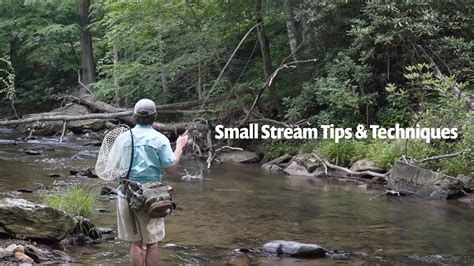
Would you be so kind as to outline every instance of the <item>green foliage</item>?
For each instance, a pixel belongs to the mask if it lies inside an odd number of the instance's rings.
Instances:
[[[400,158],[403,154],[403,144],[400,142],[378,141],[373,141],[368,145],[367,154],[367,158],[373,161],[375,165],[385,170],[389,170],[393,165],[396,160]]]
[[[306,83],[303,87],[301,94],[297,97],[291,99],[287,98],[285,102],[288,108],[286,117],[291,121],[297,121],[303,118],[309,118],[311,122],[318,124],[336,124],[342,126],[351,126],[360,121],[363,116],[362,107],[371,102],[372,96],[364,94],[364,89],[370,77],[370,75],[365,67],[358,65],[349,57],[341,53],[337,57],[329,68],[327,77],[317,78],[314,82]]]
[[[246,12],[251,6],[247,1],[230,3],[219,1],[189,1],[174,0],[170,1],[147,3],[117,2],[95,3],[93,15],[95,19],[92,28],[97,32],[103,32],[103,36],[98,42],[106,49],[106,53],[99,59],[97,69],[99,73],[99,80],[95,87],[96,95],[103,99],[115,98],[117,86],[121,100],[130,105],[138,98],[147,97],[161,103],[195,97],[199,90],[203,94],[214,85],[214,81],[230,52],[237,43],[244,31],[252,25],[248,19],[252,18],[250,13]],[[228,89],[230,77],[224,76],[217,86],[216,92]],[[114,55],[119,57],[118,63],[113,61]],[[222,14],[226,14],[226,20],[222,21]]]
[[[292,154],[296,154],[299,150],[299,146],[295,143],[291,141],[279,140],[267,140],[269,141],[264,141],[262,145],[260,147],[260,152],[270,155],[272,157],[277,157],[282,155],[286,153]]]
[[[311,140],[307,141],[300,146],[299,152],[305,154],[309,154],[317,151],[318,146],[319,142],[315,140]]]
[[[474,63],[474,5],[467,1],[447,2],[437,1],[337,1],[299,0],[292,2],[298,42],[303,42],[296,55],[300,59],[316,58],[318,62],[281,69],[274,81],[286,108],[284,119],[291,123],[307,118],[314,126],[321,124],[334,124],[339,127],[353,127],[358,124],[378,124],[390,127],[397,123],[406,127],[419,123],[424,127],[455,127],[459,129],[459,138],[451,141],[436,140],[429,144],[409,140],[408,155],[417,158],[463,150],[474,146],[473,114],[465,108],[464,95],[473,99]],[[96,1],[91,8],[91,26],[97,70],[97,80],[92,90],[96,97],[128,107],[141,97],[153,98],[157,103],[173,102],[201,98],[216,84],[215,93],[226,93],[235,88],[246,88],[256,92],[264,83],[261,54],[255,31],[246,39],[220,81],[216,78],[235,47],[247,30],[255,24],[255,2],[250,0],[236,1],[207,0],[203,1],[168,0],[164,1]],[[38,107],[51,107],[51,103],[57,103],[55,96],[77,90],[80,48],[80,33],[77,1],[41,1],[30,0],[0,3],[0,78],[2,98],[14,100],[25,111],[38,111]],[[374,141],[333,143],[308,141],[299,148],[301,143],[286,141],[267,141],[261,149],[275,156],[300,150],[306,152],[318,151],[332,162],[347,165],[364,156],[368,156],[386,170],[404,151],[405,142]],[[262,11],[274,69],[289,53],[286,18],[281,1],[263,1]],[[472,170],[473,154],[469,153],[460,158],[427,163],[427,167],[451,173]],[[255,97],[248,94],[237,101],[226,101],[219,106],[232,110],[239,108],[242,103],[248,107]],[[269,97],[265,91],[257,108],[264,107]],[[453,93],[453,87],[462,91],[461,97]]]
[[[333,163],[343,166],[350,166],[354,162],[365,157],[366,144],[361,141],[347,140],[343,140],[337,143],[331,140],[325,140],[320,143],[318,148],[318,152],[322,158],[324,158]]]
[[[455,76],[435,75],[433,72],[430,65],[424,64],[417,64],[406,68],[407,73],[404,75],[407,81],[404,87],[398,87],[392,84],[386,88],[389,94],[387,98],[390,104],[393,109],[404,110],[411,115],[411,125],[417,122],[426,127],[436,127],[457,128],[460,135],[456,142],[450,142],[438,140],[434,140],[431,144],[419,144],[415,141],[409,141],[409,146],[408,153],[411,157],[420,158],[449,153],[462,151],[466,149],[474,147],[473,122],[473,112],[466,108],[465,97],[469,97],[471,92],[466,90],[468,83],[458,83]],[[434,170],[439,170],[451,174],[468,174],[474,166],[472,154],[467,154],[463,158],[449,159],[442,160],[441,162],[428,162],[424,166]],[[462,92],[461,97],[452,92],[454,87]]]
[[[11,62],[8,56],[4,56],[6,57],[0,58],[0,95],[9,100],[12,101],[14,100],[16,92],[15,85],[15,75],[13,67]]]
[[[439,164],[439,170],[444,173],[455,177],[459,175],[467,175],[473,171],[473,163],[464,157],[459,157],[461,158],[448,159],[442,160]]]
[[[64,211],[72,216],[78,216],[89,217],[94,211],[99,194],[99,192],[97,189],[87,185],[73,185],[66,188],[65,190],[42,195],[43,202],[47,205],[60,209]]]
[[[15,75],[15,87],[16,91],[15,100],[18,108],[24,111],[38,111],[38,108],[50,108],[56,94],[66,92],[77,84],[77,78],[79,46],[78,5],[73,1],[53,1],[37,3],[36,1],[8,1],[0,3],[0,54],[5,54],[9,56]]]

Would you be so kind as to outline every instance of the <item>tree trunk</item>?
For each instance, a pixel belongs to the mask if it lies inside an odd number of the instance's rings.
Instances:
[[[202,80],[201,65],[201,61],[199,61],[198,64],[198,74],[196,88],[197,93],[198,97],[198,99],[202,99],[203,98],[202,95],[203,94],[202,87]]]
[[[265,30],[263,22],[262,11],[262,0],[255,0],[255,11],[256,21],[258,25],[257,30],[260,47],[263,63],[263,68],[266,80],[268,79],[273,72],[272,62],[271,57],[269,44]],[[270,85],[266,87],[269,98],[269,103],[270,115],[273,117],[278,117],[283,113],[283,109],[279,100],[277,93],[276,86],[275,82]]]
[[[89,18],[89,14],[90,0],[80,0],[79,9],[80,21],[81,33],[80,37],[81,53],[81,82],[86,86],[91,85],[95,80],[95,68],[93,54],[92,41],[92,37],[88,28],[90,22]],[[81,89],[81,93],[87,93],[86,88]]]
[[[289,42],[290,50],[293,60],[297,61],[298,57],[296,52],[298,44],[297,31],[297,29],[291,5],[291,0],[283,0],[283,7],[286,18],[285,23],[286,21],[287,33]]]
[[[160,74],[162,86],[162,91],[163,93],[167,93],[169,92],[168,89],[167,80],[166,75],[163,69],[162,70]]]
[[[117,67],[119,59],[119,50],[117,46],[117,45],[114,44],[113,47],[113,75],[115,94],[114,96],[116,105],[119,107],[120,105],[120,90],[119,83],[117,75]]]

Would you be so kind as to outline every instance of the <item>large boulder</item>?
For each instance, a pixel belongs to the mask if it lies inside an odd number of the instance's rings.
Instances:
[[[279,240],[275,240],[264,244],[263,248],[265,252],[280,255],[286,255],[296,257],[324,257],[327,251],[318,245],[314,244],[308,244],[291,241]]]
[[[382,170],[381,168],[377,167],[373,161],[366,159],[362,159],[353,163],[350,169],[351,170],[356,172],[361,171],[366,171],[381,172]]]
[[[412,192],[427,197],[435,199],[446,199],[461,192],[463,188],[463,182],[453,177],[416,166],[417,165],[412,165],[398,159],[393,167],[387,186],[391,189],[403,192]]]
[[[262,165],[261,167],[266,170],[270,172],[282,172],[284,168],[282,164],[289,162],[292,158],[292,155],[288,154],[283,154],[285,155],[280,156],[269,161],[263,164]]]
[[[64,238],[74,230],[76,224],[73,218],[63,211],[47,206],[36,204],[23,199],[5,198],[0,200],[0,234],[15,238],[24,239],[32,239],[43,242],[57,242]]]
[[[458,175],[457,178],[459,180],[463,183],[465,189],[467,189],[469,191],[474,191],[474,177],[467,175]]]
[[[217,155],[217,159],[221,160],[223,162],[244,163],[257,163],[260,159],[260,158],[255,152],[245,151],[231,151],[229,152],[224,152],[220,153]]]
[[[300,165],[304,167],[310,172],[312,172],[316,170],[317,168],[322,166],[322,164],[319,158],[314,154],[299,154],[295,156],[292,160],[296,162]]]

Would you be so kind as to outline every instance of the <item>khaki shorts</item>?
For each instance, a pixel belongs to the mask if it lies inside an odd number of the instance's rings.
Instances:
[[[164,222],[164,218],[149,218],[145,212],[136,212],[135,216],[137,228],[137,234],[134,234],[132,220],[130,211],[126,197],[117,196],[117,215],[118,237],[120,239],[131,242],[142,241],[142,244],[151,244],[156,243],[164,239],[165,233]]]

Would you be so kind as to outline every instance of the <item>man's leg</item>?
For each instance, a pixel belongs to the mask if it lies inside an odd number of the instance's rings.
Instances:
[[[134,242],[130,242],[130,261],[132,266],[143,266],[144,262],[144,260],[142,252],[142,242],[140,241],[136,241]]]
[[[146,247],[146,266],[154,266],[159,265],[159,247],[158,243],[155,243],[151,244],[147,244]]]

